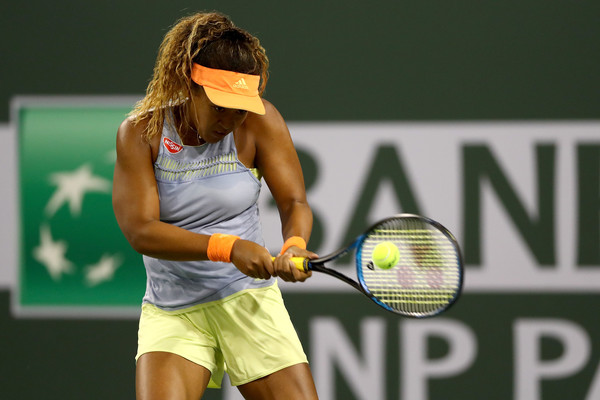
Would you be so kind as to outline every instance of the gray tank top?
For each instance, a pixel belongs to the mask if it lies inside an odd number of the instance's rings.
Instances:
[[[236,235],[264,246],[257,202],[261,186],[260,178],[238,160],[233,134],[229,134],[221,142],[199,146],[184,146],[172,125],[164,123],[159,152],[154,167],[160,202],[160,217],[161,221],[201,234],[224,233]],[[231,263],[205,261],[170,261],[143,256],[147,277],[146,292],[143,301],[166,310],[176,310],[224,298],[245,289],[271,286],[276,280],[257,280],[243,274]]]

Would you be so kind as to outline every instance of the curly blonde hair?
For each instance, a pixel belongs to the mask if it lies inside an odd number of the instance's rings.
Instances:
[[[262,96],[268,77],[268,68],[269,62],[264,49],[257,38],[246,31],[235,26],[229,17],[216,12],[209,13],[199,13],[180,19],[166,34],[160,46],[152,78],[147,87],[145,97],[136,104],[130,115],[135,124],[143,120],[148,120],[145,136],[148,140],[161,132],[165,118],[172,118],[168,108],[184,104],[191,96],[192,90],[196,84],[191,81],[191,71],[194,62],[209,68],[221,69],[262,76],[259,91]],[[179,124],[186,119],[180,114]],[[179,107],[179,113],[183,112],[184,107]]]

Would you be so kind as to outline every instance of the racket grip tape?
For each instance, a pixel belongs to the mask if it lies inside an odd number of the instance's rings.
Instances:
[[[308,259],[303,257],[291,257],[291,260],[294,264],[297,269],[306,272],[308,271],[308,262],[307,264]],[[275,260],[275,257],[272,257],[272,260]]]

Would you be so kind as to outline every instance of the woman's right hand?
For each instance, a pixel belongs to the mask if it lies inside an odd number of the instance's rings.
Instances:
[[[240,239],[233,244],[231,255],[231,261],[241,272],[250,277],[261,279],[268,279],[272,277],[274,273],[274,267],[271,255],[265,247],[261,246],[254,242],[246,240]]]

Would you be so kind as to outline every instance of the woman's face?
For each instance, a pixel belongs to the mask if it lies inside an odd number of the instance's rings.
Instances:
[[[215,143],[221,140],[236,129],[243,123],[247,116],[248,112],[244,110],[231,109],[218,106],[211,102],[205,93],[203,88],[199,86],[194,92],[192,101],[189,102],[189,113],[190,123],[197,129],[198,133],[203,140],[208,143]]]

